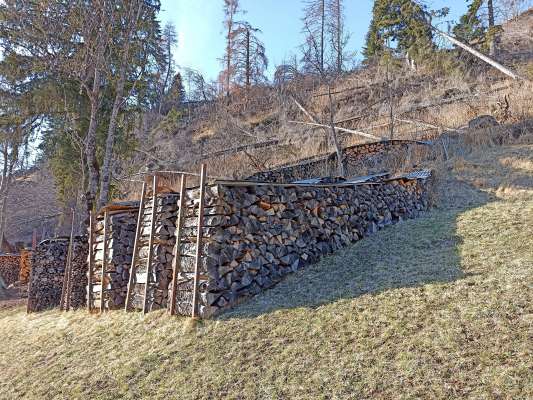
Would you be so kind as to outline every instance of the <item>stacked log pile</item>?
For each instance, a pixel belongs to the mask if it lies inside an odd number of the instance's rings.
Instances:
[[[276,284],[286,275],[310,263],[316,262],[321,256],[337,250],[372,233],[385,226],[407,218],[412,218],[428,208],[427,179],[412,180],[398,179],[387,183],[355,186],[287,186],[267,185],[233,186],[227,185],[211,188],[212,192],[218,192],[218,200],[206,210],[203,250],[200,292],[200,315],[207,316],[233,305],[242,299],[252,296]],[[183,247],[194,250],[196,245],[184,243]],[[190,314],[186,308],[181,313]],[[189,280],[186,285],[192,286]]]
[[[148,278],[149,286],[147,293],[147,310],[153,310],[167,307],[168,289],[172,277],[172,270],[173,250],[175,243],[175,235],[179,194],[175,193],[166,193],[157,195],[152,252],[151,274]],[[132,304],[136,308],[143,309],[145,286],[147,279],[147,267],[148,255],[150,250],[149,241],[151,226],[153,201],[153,197],[145,202],[143,211],[141,235]]]
[[[3,281],[6,286],[8,286],[13,283],[17,281],[19,277],[20,267],[20,255],[0,255],[0,277]]]
[[[23,249],[25,250],[21,250],[20,259],[20,264],[19,281],[24,284],[29,282],[28,281],[30,276],[31,262],[31,254],[32,254],[31,250]]]
[[[28,311],[39,311],[60,305],[69,242],[69,238],[47,239],[40,243],[32,254],[30,278],[28,292]],[[88,244],[87,237],[76,237],[73,243],[72,266],[71,283],[72,281],[71,307],[75,308],[85,306],[86,293]]]
[[[108,218],[107,255],[107,261],[106,272],[104,278],[104,307],[108,309],[116,309],[124,307],[131,265],[136,229],[138,211],[134,208],[130,208],[122,211],[114,211]],[[94,245],[93,252],[94,256],[93,289],[93,294],[91,298],[94,308],[99,308],[100,304],[101,288],[101,275],[104,253],[104,222],[102,217],[97,221],[94,232]]]
[[[176,292],[176,313],[183,315],[192,316],[194,271],[196,260],[195,254],[197,241],[200,194],[199,189],[187,190],[187,197],[184,202],[185,208],[183,213],[184,220],[181,232],[180,249],[175,251],[179,256]],[[208,268],[217,268],[218,258],[212,258],[214,238],[219,238],[220,224],[227,218],[231,218],[232,208],[220,200],[220,185],[213,186],[206,186],[204,198],[204,219],[202,233],[203,238],[202,245],[202,256],[199,261],[199,291],[202,297],[207,297],[209,277],[207,272]],[[199,304],[200,315],[207,315],[206,301]]]
[[[384,141],[361,144],[345,148],[344,152],[346,168],[346,174],[353,175],[370,174],[383,172],[384,167],[394,164],[403,164],[407,160],[409,149],[423,143],[409,140],[386,140]],[[248,180],[277,183],[287,183],[310,178],[333,176],[337,173],[337,160],[335,152],[323,157],[315,158],[293,165],[289,165],[266,171],[257,173],[247,178]]]

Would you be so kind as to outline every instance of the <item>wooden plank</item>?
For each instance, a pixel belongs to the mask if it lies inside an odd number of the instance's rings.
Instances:
[[[183,221],[185,213],[184,212],[186,192],[186,175],[182,175],[181,178],[180,191],[179,208],[178,213],[177,226],[176,243],[174,249],[174,255],[172,269],[173,267],[172,283],[170,301],[170,315],[175,315],[176,311],[176,302],[177,280],[179,269],[181,268],[180,249],[182,233],[182,229]]]
[[[67,288],[65,303],[66,311],[70,310],[71,299],[72,287],[72,265],[74,233],[75,211],[73,208],[72,213],[72,219],[70,237],[68,250],[67,255],[68,278],[67,283]]]
[[[149,285],[149,278],[151,271],[151,267],[153,255],[152,252],[155,223],[157,208],[157,192],[158,176],[154,174],[153,179],[153,185],[152,189],[153,201],[154,206],[152,207],[151,222],[149,241],[148,249],[147,266],[147,281],[145,285],[143,305],[143,313],[147,313],[147,305]]]
[[[202,245],[203,229],[203,220],[204,218],[203,213],[205,204],[204,204],[206,173],[206,165],[202,163],[201,167],[200,188],[200,198],[198,218],[197,237],[196,246],[194,275],[193,292],[192,317],[197,319],[198,313],[199,291],[199,279],[200,259],[202,255],[201,249]]]
[[[144,181],[142,184],[141,199],[139,205],[134,246],[132,258],[132,262],[130,268],[130,273],[128,281],[127,289],[127,293],[125,302],[125,306],[124,310],[127,312],[131,303],[131,301],[133,286],[135,284],[134,280],[136,269],[136,265],[138,261],[139,244],[142,230],[142,222],[145,202],[146,190],[146,184]]]
[[[90,215],[89,232],[89,245],[88,274],[87,297],[87,311],[91,314],[93,307],[92,299],[93,295],[93,282],[92,282],[94,271],[94,253],[93,249],[94,243],[94,236],[95,214],[91,209]]]
[[[61,295],[60,302],[60,310],[64,310],[67,309],[67,303],[68,303],[67,299],[69,295],[68,290],[70,279],[70,267],[71,265],[70,260],[70,256],[73,238],[74,222],[74,210],[72,210],[71,231],[69,239],[69,243],[67,249],[67,253],[66,262],[64,270],[63,282]]]
[[[103,241],[104,245],[103,252],[103,260],[101,270],[101,284],[100,303],[99,308],[101,313],[103,312],[105,307],[104,294],[105,289],[104,280],[108,262],[107,247],[107,243],[108,229],[109,221],[108,220],[109,216],[107,210],[104,213],[104,226],[103,237],[104,235]]]

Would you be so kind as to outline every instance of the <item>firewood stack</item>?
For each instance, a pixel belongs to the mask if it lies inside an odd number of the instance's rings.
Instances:
[[[31,257],[32,253],[31,250],[23,249],[25,250],[21,250],[20,259],[20,266],[19,281],[24,284],[29,282],[28,281],[30,276],[31,262]]]
[[[208,316],[275,285],[286,275],[318,260],[321,256],[335,251],[372,233],[385,226],[407,218],[412,218],[428,208],[427,179],[412,180],[399,179],[388,183],[345,187],[339,186],[318,187],[308,186],[233,186],[227,185],[210,188],[212,192],[218,192],[218,200],[206,208],[200,289],[199,315]],[[193,264],[184,261],[181,265],[182,272],[178,287],[178,311],[183,314],[191,315],[185,301],[179,298],[192,297],[192,281],[184,279]],[[195,243],[182,243],[182,252],[195,250]]]
[[[138,211],[133,208],[129,208],[122,211],[114,211],[108,218],[107,255],[107,263],[104,281],[104,285],[105,309],[116,309],[124,307],[135,238]],[[104,222],[102,216],[95,225],[94,234],[94,253],[93,294],[91,298],[94,308],[99,308],[100,304],[101,286],[100,287],[104,250]]]
[[[28,294],[28,311],[38,311],[59,306],[63,284],[69,242],[68,238],[47,239],[40,243],[32,254],[31,262],[32,266],[30,276]],[[73,244],[72,269],[72,289],[70,305],[74,308],[85,306],[86,300],[86,286],[88,245],[87,236],[75,237]]]
[[[20,255],[0,255],[0,277],[3,281],[6,286],[8,286],[18,280],[20,268]]]
[[[173,250],[175,243],[175,234],[179,194],[175,193],[158,194],[153,236],[151,272],[149,279],[149,289],[147,293],[147,310],[153,310],[167,307],[168,287],[172,277],[172,270]],[[147,273],[147,263],[149,251],[149,240],[151,228],[153,197],[146,201],[143,212],[141,236],[135,283],[133,293],[132,306],[139,309],[143,309],[144,296]]]
[[[393,168],[404,164],[408,159],[409,151],[416,146],[418,150],[428,147],[419,142],[408,140],[384,140],[384,141],[361,144],[344,148],[343,153],[345,158],[346,172],[349,176],[378,173],[383,172],[383,169],[392,164]],[[297,164],[282,166],[271,170],[255,173],[246,179],[250,180],[264,182],[281,183],[287,183],[300,180],[318,177],[335,176],[338,170],[337,161],[337,157],[335,153],[331,153],[322,157],[313,157]]]

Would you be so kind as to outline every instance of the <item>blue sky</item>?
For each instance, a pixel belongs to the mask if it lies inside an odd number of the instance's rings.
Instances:
[[[209,79],[215,79],[221,69],[219,60],[224,50],[223,18],[222,0],[162,0],[161,22],[172,21],[176,27],[179,42],[175,52],[176,63],[181,67],[189,67],[199,70]],[[297,50],[303,40],[301,30],[302,0],[241,0],[241,8],[248,12],[240,19],[245,19],[263,32],[261,38],[265,44],[270,64],[270,73],[274,66],[281,63]],[[348,51],[355,51],[360,54],[371,17],[373,0],[345,0],[346,12],[346,25],[351,35]],[[430,0],[425,2],[432,8],[450,7],[451,12],[447,19],[457,20],[466,10],[466,0]]]

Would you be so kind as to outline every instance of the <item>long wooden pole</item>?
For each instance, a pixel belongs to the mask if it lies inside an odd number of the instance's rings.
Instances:
[[[340,131],[355,134],[372,139],[380,141],[382,138],[363,132],[335,126],[334,129]],[[306,125],[320,127],[324,128],[328,128],[328,126],[323,124],[318,123],[314,123],[301,121],[296,121],[292,120],[287,122]]]
[[[88,276],[87,293],[87,310],[89,313],[92,311],[93,305],[92,299],[93,295],[93,282],[92,282],[94,271],[94,232],[95,216],[94,211],[91,210],[90,214],[89,233],[89,246],[88,265],[88,271],[87,278]]]
[[[457,46],[469,52],[480,59],[492,66],[513,79],[518,80],[523,78],[501,64],[458,40],[452,36],[430,25],[433,30]]]
[[[199,272],[202,253],[201,251],[203,235],[204,210],[205,202],[205,191],[206,169],[206,165],[202,164],[201,168],[200,189],[200,198],[198,216],[198,225],[196,245],[193,290],[192,317],[197,319],[198,315],[199,291]]]
[[[72,220],[69,245],[67,256],[68,275],[67,286],[67,290],[66,294],[65,305],[66,311],[70,310],[71,299],[72,287],[72,260],[73,256],[74,236],[75,211],[73,208],[72,213]]]
[[[148,253],[146,271],[146,278],[144,294],[143,309],[143,313],[147,313],[148,297],[149,287],[152,262],[153,255],[152,250],[154,238],[154,232],[156,215],[157,205],[157,194],[158,176],[154,174],[153,179],[153,184],[152,189],[153,201],[151,219],[150,232],[148,248]]]
[[[172,284],[171,288],[170,303],[170,315],[176,315],[176,298],[178,273],[181,266],[181,243],[182,227],[185,214],[184,213],[186,190],[186,174],[181,176],[179,207],[178,213],[176,237],[176,243],[174,249]]]
[[[107,251],[108,221],[108,213],[107,209],[104,213],[104,219],[103,224],[104,222],[103,233],[103,258],[101,272],[101,282],[100,303],[99,308],[101,313],[105,310],[105,301],[104,297],[105,293],[105,276],[107,269],[108,258]]]
[[[72,243],[73,239],[74,223],[74,216],[75,212],[73,209],[72,211],[71,230],[69,238],[69,241],[67,249],[67,254],[64,272],[62,290],[60,302],[60,310],[68,310],[68,306],[69,288],[71,260]]]
[[[135,283],[136,268],[138,259],[139,246],[139,242],[142,235],[142,227],[144,207],[145,202],[146,188],[146,182],[143,182],[142,186],[141,197],[139,205],[138,215],[136,229],[135,239],[133,251],[132,260],[129,272],[129,276],[127,288],[127,293],[125,302],[125,306],[124,310],[127,312],[130,308],[133,287]]]

